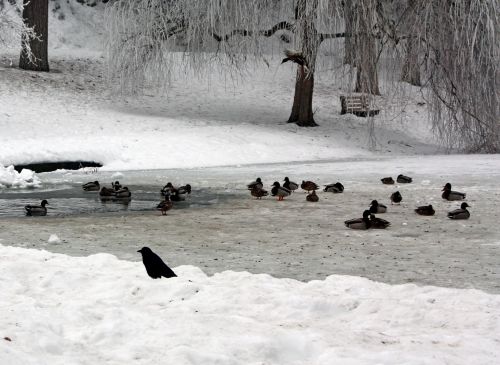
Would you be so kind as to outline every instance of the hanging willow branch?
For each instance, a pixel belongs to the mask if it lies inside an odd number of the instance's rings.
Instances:
[[[498,41],[500,33],[499,1],[464,0],[427,2],[420,0],[413,31],[419,36],[425,55],[425,68],[427,75],[425,82],[432,120],[434,129],[450,148],[457,148],[472,152],[500,152],[500,107],[499,102],[500,68],[500,46]]]
[[[119,81],[120,89],[138,91],[144,85],[154,83],[158,86],[169,84],[172,69],[182,63],[198,74],[212,72],[213,68],[206,66],[216,62],[224,65],[227,71],[237,73],[243,70],[249,60],[260,61],[267,59],[270,53],[283,53],[282,32],[288,33],[287,42],[293,42],[288,48],[302,49],[302,30],[298,31],[294,2],[289,0],[216,0],[122,0],[106,7],[106,28],[109,72],[112,79]],[[314,14],[309,14],[316,27],[323,32],[317,32],[318,42],[314,42],[315,47],[324,40],[342,37],[343,33],[327,32],[341,26],[341,20],[336,14],[336,1],[326,0],[314,0],[317,4],[313,7],[308,3],[308,9],[314,9]]]

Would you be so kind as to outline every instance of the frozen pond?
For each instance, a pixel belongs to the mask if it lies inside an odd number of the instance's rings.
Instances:
[[[500,231],[497,226],[500,200],[500,156],[436,156],[364,161],[345,161],[179,170],[123,172],[119,174],[107,172],[86,175],[80,172],[41,174],[42,188],[30,191],[2,191],[0,197],[3,214],[0,218],[0,244],[35,247],[78,256],[105,251],[127,260],[139,260],[138,248],[147,245],[157,252],[173,267],[185,264],[195,265],[210,274],[226,270],[247,271],[303,280],[322,279],[331,274],[355,275],[389,283],[414,283],[463,288],[475,288],[500,294]],[[288,176],[293,180],[310,179],[322,184],[340,181],[347,187],[343,194],[319,193],[320,201],[315,204],[307,203],[303,192],[296,192],[282,203],[270,198],[258,201],[250,197],[244,186],[259,175],[267,186]],[[104,183],[118,180],[132,189],[133,199],[128,208],[101,203],[94,194],[78,192],[81,183],[98,179]],[[390,206],[389,211],[381,217],[392,222],[388,230],[353,231],[344,227],[344,220],[359,216],[373,198]],[[190,183],[194,188],[193,194],[164,217],[152,209],[160,198],[158,191],[168,181],[178,184]],[[466,192],[472,217],[465,221],[452,221],[446,218],[446,212],[455,208],[460,204],[441,200],[441,186],[450,181],[455,189]],[[47,197],[53,203],[47,217],[24,217],[12,205],[20,206]],[[415,183],[391,186],[381,185],[379,178],[386,176],[396,176],[400,173],[412,176]],[[431,218],[414,215],[413,207],[433,203],[437,214]],[[388,196],[397,189],[404,197],[401,205],[391,207]],[[51,234],[56,234],[62,241],[48,243]]]

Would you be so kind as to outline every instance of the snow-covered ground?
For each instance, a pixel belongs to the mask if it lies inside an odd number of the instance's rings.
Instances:
[[[167,98],[152,94],[139,99],[111,96],[103,84],[103,60],[98,58],[71,59],[53,56],[50,61],[54,71],[48,74],[27,72],[8,67],[8,59],[0,60],[0,104],[3,108],[0,112],[0,162],[4,165],[46,161],[89,160],[103,163],[106,170],[175,168],[332,159],[369,156],[367,119],[348,115],[341,116],[339,98],[341,91],[331,86],[332,79],[318,80],[315,97],[316,118],[320,128],[302,128],[286,123],[291,107],[294,72],[286,67],[257,69],[253,78],[233,87],[218,79],[209,85],[196,79],[175,83],[169,89]],[[410,117],[398,110],[384,110],[375,120],[378,153],[407,154],[436,152],[438,147],[427,144],[431,137],[421,138],[408,134],[419,131],[412,124],[421,125],[426,119],[426,108],[415,104],[421,100],[415,91],[413,100],[401,99],[401,103],[408,103]]]
[[[16,68],[18,55],[14,49],[0,53],[0,164],[4,165],[61,160],[92,160],[103,163],[106,170],[134,170],[319,160],[369,156],[368,120],[350,115],[341,116],[339,96],[346,93],[352,79],[340,65],[334,73],[326,60],[334,56],[321,56],[318,62],[313,107],[319,128],[302,128],[285,123],[291,111],[295,78],[295,65],[280,65],[281,55],[269,56],[268,65],[248,66],[242,79],[232,80],[221,67],[214,65],[210,79],[200,79],[182,67],[172,71],[174,76],[165,96],[148,89],[143,97],[128,97],[109,93],[104,59],[98,47],[98,31],[102,12],[77,4],[60,2],[60,8],[50,13],[50,73],[27,72]],[[439,150],[429,131],[426,107],[418,88],[388,82],[394,72],[381,70],[381,86],[384,96],[376,99],[376,105],[382,112],[374,119],[377,143],[374,152],[385,154],[399,154],[434,153]]]
[[[0,188],[4,194],[29,194],[39,200],[45,188],[66,189],[94,179],[160,187],[169,181],[194,185],[189,209],[173,209],[166,218],[153,211],[58,216],[58,200],[51,203],[48,217],[0,219],[0,364],[148,364],[165,362],[187,364],[496,364],[500,355],[499,234],[498,224],[500,156],[434,156],[442,152],[429,131],[426,106],[418,89],[388,82],[388,72],[381,73],[382,96],[375,101],[382,112],[375,118],[376,146],[369,150],[368,119],[340,114],[339,95],[346,93],[349,75],[332,76],[320,57],[314,95],[315,118],[321,127],[301,128],[285,123],[291,108],[295,73],[292,65],[279,66],[280,56],[268,57],[269,67],[249,68],[245,79],[235,83],[216,68],[210,82],[186,73],[174,79],[166,97],[148,90],[142,97],[114,96],[105,82],[105,63],[99,47],[100,11],[71,2],[51,2],[50,73],[34,73],[16,69],[17,49],[0,52]],[[280,203],[270,198],[258,202],[249,197],[244,185],[260,175],[267,186],[287,175],[296,180],[310,179],[322,184],[340,181],[346,186],[345,194],[320,194],[319,204],[307,204],[301,192]],[[387,204],[389,194],[399,188],[405,200],[383,216],[393,223],[388,230],[359,232],[346,229],[342,221],[359,216],[373,198]],[[69,160],[91,160],[105,164],[96,175],[61,171],[49,174],[15,173],[9,164]],[[174,267],[180,278],[154,281],[148,278],[135,250],[148,244]],[[444,216],[458,204],[440,200],[440,187],[447,182],[467,193],[472,215],[468,221],[452,222]],[[415,177],[412,185],[383,186],[379,179],[401,173]],[[436,207],[436,217],[416,217],[413,207],[431,203]],[[209,207],[197,206],[196,196],[210,190],[217,196]]]
[[[494,364],[498,362],[500,334],[500,297],[479,291],[416,286],[411,284],[393,286],[356,277],[330,276],[326,280],[304,283],[289,279],[277,279],[270,276],[228,271],[208,277],[196,267],[182,266],[174,268],[179,277],[174,279],[150,280],[140,262],[121,261],[106,253],[78,258],[41,251],[0,246],[0,305],[4,312],[0,319],[0,363],[12,365],[25,364],[156,364],[165,362],[179,364],[393,364]]]

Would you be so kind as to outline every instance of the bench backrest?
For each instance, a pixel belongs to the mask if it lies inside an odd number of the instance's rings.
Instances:
[[[366,95],[355,95],[353,96],[345,96],[344,99],[346,104],[346,108],[349,109],[366,109],[369,107],[370,101],[368,96]]]

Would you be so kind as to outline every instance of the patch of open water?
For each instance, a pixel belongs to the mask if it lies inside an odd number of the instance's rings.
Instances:
[[[101,213],[113,213],[120,212],[124,214],[131,212],[152,211],[163,198],[160,193],[161,186],[145,185],[127,185],[132,193],[132,198],[128,200],[102,200],[97,192],[86,192],[82,190],[81,184],[69,183],[49,183],[40,188],[34,189],[6,189],[0,190],[0,217],[20,217],[25,215],[24,206],[28,204],[39,205],[44,198],[49,202],[48,209],[48,216],[62,216]],[[231,193],[214,189],[201,188],[193,190],[191,194],[185,194],[185,200],[174,203],[176,209],[209,207],[231,198]]]

